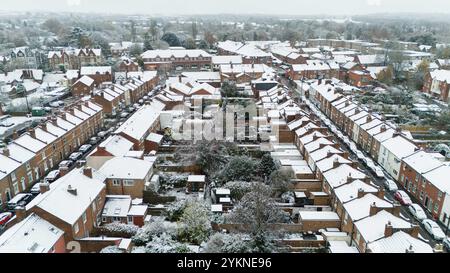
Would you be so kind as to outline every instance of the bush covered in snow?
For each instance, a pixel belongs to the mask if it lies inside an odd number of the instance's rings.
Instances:
[[[178,201],[171,203],[167,208],[167,220],[174,222],[179,220],[185,209],[187,205],[187,202],[184,200],[178,200]]]
[[[166,191],[174,188],[178,188],[185,187],[186,185],[189,174],[186,173],[178,174],[161,173],[159,177],[160,189],[162,191]]]
[[[166,233],[163,233],[158,236],[154,237],[153,240],[146,245],[145,248],[141,247],[133,249],[133,253],[141,252],[152,253],[186,253],[191,252],[187,245],[178,242],[173,239],[172,236]]]
[[[149,242],[155,237],[159,236],[164,233],[166,233],[172,236],[176,235],[176,229],[172,226],[166,225],[166,223],[162,217],[154,217],[152,221],[140,229],[132,238],[133,243],[137,246],[145,246]]]
[[[234,200],[240,200],[244,195],[252,190],[255,185],[255,183],[259,183],[261,182],[256,182],[236,181],[231,181],[226,183],[223,187],[229,189],[230,191],[230,197]]]
[[[104,248],[99,252],[101,253],[122,253],[124,252],[117,247],[119,246],[114,245],[112,246],[108,246]]]
[[[259,162],[247,156],[234,156],[229,161],[216,176],[217,181],[221,184],[231,181],[241,180],[242,181],[249,181],[260,180],[260,178],[256,175],[256,171],[258,167]]]
[[[207,240],[212,230],[211,223],[211,213],[208,207],[204,204],[196,201],[189,202],[182,215],[180,219],[182,224],[178,232],[178,238],[183,241],[199,245],[204,241]]]
[[[203,250],[204,253],[251,253],[252,249],[251,245],[249,241],[249,237],[242,234],[232,234],[216,233],[210,237],[210,238],[207,242]]]
[[[130,238],[136,234],[139,230],[139,227],[134,225],[130,225],[121,223],[111,223],[102,226],[98,228],[98,232],[102,234],[103,235],[113,237],[119,237]]]

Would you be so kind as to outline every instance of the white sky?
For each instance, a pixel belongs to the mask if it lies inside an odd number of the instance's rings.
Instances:
[[[345,15],[387,12],[395,13],[399,12],[450,13],[450,0],[318,0],[200,0],[79,0],[1,0],[0,10],[9,11],[62,11],[85,12],[141,14],[161,14],[165,15],[176,14],[216,14],[220,13],[241,14],[262,14],[285,15],[313,15],[318,14]]]

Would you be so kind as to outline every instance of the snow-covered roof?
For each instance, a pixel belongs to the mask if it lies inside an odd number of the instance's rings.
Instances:
[[[364,65],[375,64],[379,64],[384,63],[385,59],[383,55],[371,54],[373,55],[357,55],[359,62]]]
[[[127,217],[129,210],[131,206],[131,197],[127,195],[107,195],[102,213],[103,218],[104,217]]]
[[[103,174],[108,178],[112,179],[116,178],[125,179],[144,179],[151,172],[153,165],[151,162],[131,157],[114,157],[106,162],[100,167],[99,171]]]
[[[19,162],[12,159],[8,157],[1,154],[0,155],[0,179],[2,179],[22,165]]]
[[[5,253],[47,253],[51,251],[54,246],[64,233],[63,231],[37,215],[34,212],[23,220],[17,223],[3,233],[0,237],[0,252]]]
[[[309,60],[305,61],[308,63],[304,64],[296,64],[292,65],[292,69],[294,72],[309,71],[328,70],[330,70],[331,69],[327,62],[322,61],[318,60]]]
[[[393,208],[394,206],[392,203],[384,199],[382,199],[371,193],[367,193],[363,197],[355,199],[344,204],[344,208],[348,214],[354,222],[366,217],[370,215],[370,208],[373,203],[378,208]],[[383,225],[383,233],[384,231],[384,223]]]
[[[128,213],[129,216],[143,216],[147,213],[148,207],[147,205],[132,205]]]
[[[169,49],[165,50],[149,50],[143,53],[141,56],[144,59],[166,58],[183,58],[187,57],[191,58],[206,57],[211,57],[211,55],[203,50],[194,49],[190,49],[180,50],[178,49],[174,50]]]
[[[313,220],[320,221],[339,221],[340,219],[337,213],[336,212],[328,211],[299,211],[299,219],[300,219],[304,221],[315,221]]]
[[[94,82],[94,80],[90,77],[85,75],[83,76],[75,82],[76,85],[79,81],[80,82],[87,86],[91,86]]]
[[[242,56],[238,55],[222,55],[220,56],[212,56],[212,63],[217,65],[226,64],[230,64],[230,62],[234,64],[242,64]]]
[[[316,161],[315,166],[316,164],[316,168],[322,172],[322,173],[327,171],[333,168],[333,165],[336,160],[337,160],[338,163],[343,164],[349,164],[352,162],[351,161],[343,157],[339,154],[333,154],[333,155],[327,158],[324,158],[319,161]]]
[[[105,187],[104,181],[94,177],[101,177],[99,176],[95,176],[91,178],[83,174],[83,168],[71,170],[69,173],[50,184],[50,190],[42,194],[40,194],[27,205],[27,210],[35,206],[49,213],[67,223],[73,225],[78,220],[91,204],[100,194]],[[70,192],[69,189],[76,190],[76,194]]]
[[[372,253],[406,253],[407,250],[416,253],[433,253],[432,247],[427,243],[419,239],[413,237],[409,234],[403,231],[397,231],[391,236],[377,240],[368,244],[367,248],[371,250]]]
[[[404,158],[403,159],[404,163],[406,163],[410,167],[420,174],[422,174],[438,167],[443,165],[442,162],[437,159],[432,155],[426,152],[422,151],[419,151]]]
[[[381,146],[382,146],[391,153],[399,159],[401,159],[415,152],[418,147],[414,144],[412,143],[402,136],[397,136],[381,142]]]
[[[366,242],[373,242],[381,238],[385,237],[385,228],[386,224],[390,223],[394,229],[408,229],[412,228],[412,224],[405,220],[390,213],[385,210],[382,210],[374,215],[361,220],[356,222],[355,225],[359,232]]]
[[[148,137],[147,136],[146,140],[157,143],[160,143],[164,136],[159,134],[154,133],[150,133]]]
[[[206,177],[204,176],[206,175],[189,175],[188,178],[188,182],[205,182]]]
[[[111,74],[112,70],[111,66],[83,66],[82,68],[81,66],[80,73],[82,75],[94,75],[98,73],[99,74],[104,74],[108,73]]]
[[[450,166],[446,165],[442,165],[444,166],[438,167],[424,174],[423,173],[423,177],[437,188],[442,192],[449,193],[450,195],[450,182],[449,184],[448,179],[450,176]]]
[[[328,241],[330,253],[359,253],[358,249],[357,248],[353,246],[349,246],[346,242],[347,241]]]
[[[138,110],[119,127],[115,132],[116,134],[123,133],[137,140],[143,140],[149,130],[154,123],[159,117],[160,112],[165,108],[164,104],[160,102],[155,100],[149,105],[145,105]]]
[[[35,155],[35,153],[26,148],[28,147],[23,147],[13,142],[6,146],[8,147],[9,153],[9,157],[23,164],[27,162],[32,159]],[[3,153],[1,149],[0,153]]]
[[[23,147],[24,147],[36,153],[40,151],[46,147],[46,143],[51,143],[49,142],[45,142],[41,141],[39,137],[37,136],[38,139],[31,137],[28,133],[22,135],[14,141],[16,143]],[[36,133],[38,130],[43,131],[40,129],[36,129]],[[56,137],[52,136],[53,140],[54,139]]]
[[[361,190],[366,193],[377,193],[378,189],[372,185],[360,180],[356,180],[352,182],[341,186],[337,188],[335,188],[335,194],[339,200],[343,203],[347,202],[354,199],[358,197],[358,192]]]
[[[350,175],[352,179],[363,179],[367,176],[364,173],[356,169],[349,165],[345,164],[341,164],[336,168],[331,169],[322,174],[326,180],[331,187],[334,188],[346,183],[347,183],[347,179]]]

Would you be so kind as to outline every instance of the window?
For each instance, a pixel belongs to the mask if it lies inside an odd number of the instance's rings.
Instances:
[[[437,203],[435,203],[434,207],[434,211],[436,214],[439,210],[439,204]]]
[[[438,199],[439,201],[442,197],[442,192],[439,191],[438,194]]]
[[[424,194],[424,193],[422,190],[420,193],[419,199],[420,197],[420,200],[423,200]]]
[[[30,164],[28,161],[26,164],[26,169],[28,172],[31,168]]]
[[[83,224],[84,223],[88,222],[87,221],[87,218],[86,213],[85,211],[82,215]]]
[[[113,179],[112,182],[113,186],[120,186],[120,181],[116,179]]]
[[[96,204],[94,201],[92,204],[92,209],[95,213],[96,209]]]
[[[73,228],[74,232],[74,234],[77,234],[79,231],[79,227],[78,223],[76,223]]]
[[[133,224],[133,216],[128,216],[128,224]]]
[[[18,183],[17,182],[13,184],[14,194],[14,195],[18,194],[19,190]]]
[[[133,186],[134,185],[134,181],[132,180],[123,180],[124,186]]]
[[[11,179],[14,183],[17,179],[15,172],[12,172],[11,175]]]
[[[107,220],[107,218],[106,217],[102,217],[102,222],[106,222]]]

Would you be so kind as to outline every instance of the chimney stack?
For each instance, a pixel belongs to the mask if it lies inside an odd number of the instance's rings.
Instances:
[[[15,209],[15,215],[18,223],[19,222],[20,222],[25,219],[27,215],[26,216],[27,212],[26,214],[26,208],[23,206],[16,206]]]
[[[19,137],[17,130],[14,130],[12,135],[12,139],[15,140]]]
[[[50,188],[50,187],[48,182],[43,182],[39,184],[40,193],[43,194],[51,189]]]
[[[35,139],[36,139],[36,133],[34,128],[30,128],[28,131],[30,136]]]
[[[359,188],[358,191],[357,195],[358,199],[364,197],[365,193],[363,189],[361,188]]]
[[[385,237],[389,237],[393,235],[393,229],[392,225],[390,221],[388,221],[388,222],[385,226],[385,231],[384,233]]]
[[[337,157],[333,160],[333,169],[339,167],[340,165],[340,163]]]
[[[385,124],[383,124],[380,129],[381,132],[385,132],[387,129]]]
[[[180,74],[178,77],[179,83],[182,83],[182,76]]]
[[[375,202],[373,202],[370,206],[369,215],[372,216],[378,213],[379,212],[379,208],[377,207]]]
[[[83,174],[88,177],[91,178],[93,178],[93,171],[91,167],[85,167],[83,170]]]
[[[384,199],[385,193],[384,187],[382,186],[378,189],[377,196],[378,198],[383,199]]]
[[[351,183],[353,180],[352,175],[351,177],[351,173],[349,173],[349,175],[347,177],[347,183]]]
[[[61,177],[65,175],[69,172],[69,168],[67,167],[60,167],[59,169],[60,175]]]
[[[11,156],[10,155],[10,151],[8,147],[7,146],[3,148],[3,150],[2,154],[7,157]]]
[[[420,226],[418,225],[413,225],[413,226],[410,231],[410,235],[415,238],[418,238],[420,229]]]

